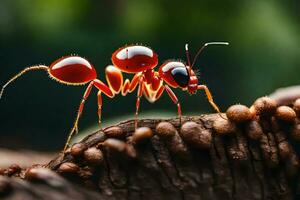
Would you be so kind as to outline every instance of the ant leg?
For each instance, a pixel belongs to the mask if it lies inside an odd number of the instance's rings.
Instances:
[[[95,79],[94,82],[94,86],[99,90],[105,94],[107,96],[111,98],[115,97],[114,96],[114,93],[111,88],[104,83],[98,79]]]
[[[102,129],[102,124],[101,126],[102,120],[102,94],[100,90],[97,95],[98,109],[98,123],[99,125],[101,131]]]
[[[85,102],[90,94],[91,91],[94,84],[93,80],[88,86],[84,94],[80,104],[76,118],[73,126],[70,132],[66,143],[64,149],[64,153],[68,147],[71,140],[75,133],[76,134],[78,131],[78,124],[79,120],[84,108]]]
[[[49,68],[47,66],[43,65],[36,65],[38,66],[34,66],[28,67],[24,69],[13,77],[7,82],[3,86],[0,92],[0,99],[1,99],[4,92],[5,88],[17,79],[26,73],[30,71],[43,70],[48,71]]]
[[[163,93],[165,89],[164,85],[161,85],[159,89],[158,88],[157,92],[155,96],[155,100],[159,99]]]
[[[126,79],[122,87],[122,96],[126,96],[128,92],[129,93],[130,93],[134,91],[137,86],[139,82],[139,79],[141,75],[139,74],[135,74],[131,81],[128,79]]]
[[[97,95],[98,109],[98,123],[101,130],[102,128],[101,124],[102,122],[102,93],[103,93],[107,96],[113,99],[114,95],[113,89],[112,89],[101,81],[97,79],[95,79],[94,82],[94,86],[99,90]]]
[[[108,87],[112,90],[114,94],[117,94],[121,92],[121,93],[124,97],[127,93],[131,93],[135,89],[139,82],[139,79],[141,75],[141,73],[136,73],[132,79],[133,80],[126,79],[123,83],[123,77],[122,73],[119,69],[112,65],[108,65],[105,70],[106,78],[108,85]]]
[[[135,89],[137,86],[139,82],[139,78],[141,77],[141,74],[137,73],[139,74],[135,74],[131,81],[129,85],[129,89],[128,90],[130,93],[135,90]]]
[[[135,120],[134,124],[135,128],[136,129],[137,129],[138,121],[138,116],[140,105],[140,100],[143,93],[143,84],[144,78],[142,77],[140,77],[139,81],[139,85],[137,95],[136,105]]]
[[[197,88],[197,90],[204,90],[209,102],[213,108],[217,111],[220,116],[220,117],[224,118],[221,114],[221,112],[219,108],[214,101],[212,95],[210,91],[206,85],[198,85]]]
[[[150,87],[145,84],[143,84],[143,93],[146,98],[149,102],[154,102],[154,100],[153,93],[156,91],[153,91]]]
[[[173,102],[173,103],[177,105],[178,115],[180,123],[181,125],[181,121],[182,115],[181,106],[179,101],[175,94],[168,85],[166,85],[164,86],[166,91]]]

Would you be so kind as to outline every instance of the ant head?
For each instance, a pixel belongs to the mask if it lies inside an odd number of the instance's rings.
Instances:
[[[189,93],[192,94],[193,94],[197,91],[198,81],[197,77],[194,71],[193,72],[193,67],[198,57],[207,46],[212,45],[229,45],[229,43],[225,42],[212,42],[208,43],[205,43],[198,51],[194,58],[192,63],[191,64],[190,57],[188,48],[188,44],[185,45],[185,49],[186,53],[187,63],[186,68],[190,77],[189,83],[187,88]]]
[[[182,88],[187,88],[189,84],[190,78],[190,74],[187,67],[186,66],[183,62],[177,61],[166,61],[159,69],[159,74],[162,79],[169,85],[175,88],[179,87]]]

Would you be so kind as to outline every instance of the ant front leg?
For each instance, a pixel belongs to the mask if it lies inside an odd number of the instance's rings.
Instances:
[[[173,102],[173,103],[177,105],[177,108],[179,120],[180,124],[181,124],[182,115],[181,106],[179,101],[176,95],[175,94],[168,85],[166,85],[164,86],[167,93]]]
[[[212,95],[210,91],[206,85],[198,85],[197,88],[197,90],[204,90],[208,100],[211,105],[219,114],[222,118],[223,118],[221,114],[221,112],[219,108],[214,101]]]
[[[78,126],[79,120],[84,108],[85,102],[90,94],[94,84],[94,81],[92,81],[88,86],[84,94],[80,104],[76,118],[73,126],[70,132],[66,143],[64,149],[64,153],[68,147],[72,137],[74,136],[74,134],[78,133]]]

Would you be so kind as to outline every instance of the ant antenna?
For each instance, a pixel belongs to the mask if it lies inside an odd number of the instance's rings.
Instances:
[[[186,57],[188,66],[189,66],[189,74],[191,74],[191,67],[190,56],[188,46],[188,44],[185,44]]]
[[[185,44],[185,48],[187,61],[188,65],[191,66],[190,57],[188,46],[188,44]]]
[[[205,43],[199,50],[195,56],[192,64],[191,68],[193,67],[195,63],[197,58],[205,48],[206,47],[210,45],[229,45],[229,43],[227,42],[208,42],[210,43]]]
[[[40,66],[34,66],[26,68],[13,77],[4,85],[3,86],[0,93],[0,98],[1,100],[4,91],[6,87],[18,78],[24,74],[29,71],[40,70],[44,70],[48,71],[48,67],[43,65],[38,65]]]

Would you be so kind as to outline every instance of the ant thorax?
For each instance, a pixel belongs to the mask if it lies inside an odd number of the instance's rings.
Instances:
[[[135,45],[130,45],[132,46],[127,46],[120,48],[113,53],[111,58],[113,65],[120,69],[122,72],[131,73],[137,73],[142,72],[146,70],[152,69],[157,65],[158,61],[158,55],[151,49],[147,47],[143,46]]]

